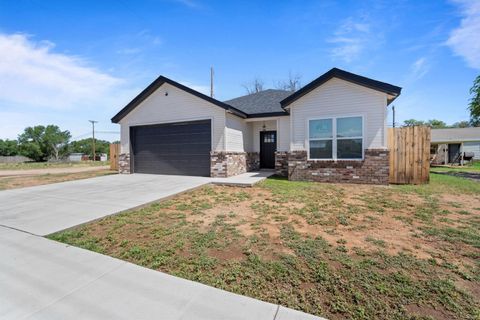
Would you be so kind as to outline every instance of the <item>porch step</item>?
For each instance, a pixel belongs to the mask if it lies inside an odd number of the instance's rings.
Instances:
[[[275,174],[275,170],[260,170],[262,171],[249,172],[234,176],[226,178],[211,178],[211,184],[219,185],[223,185],[243,187],[251,187],[256,184]]]

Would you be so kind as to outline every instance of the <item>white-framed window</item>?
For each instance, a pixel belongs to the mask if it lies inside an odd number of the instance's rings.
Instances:
[[[364,135],[363,124],[363,116],[349,116],[347,117],[336,117],[312,119],[308,119],[308,158],[312,160],[363,160],[363,139]]]

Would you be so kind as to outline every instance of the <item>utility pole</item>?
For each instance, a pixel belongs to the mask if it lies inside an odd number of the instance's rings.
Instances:
[[[210,95],[213,99],[214,96],[213,81],[214,75],[214,71],[212,66],[210,69]]]
[[[393,117],[393,128],[395,128],[395,107],[396,106],[392,105]]]
[[[95,149],[95,123],[98,123],[98,121],[92,120],[87,120],[92,123],[92,146],[93,156],[93,160],[94,162],[96,158]]]

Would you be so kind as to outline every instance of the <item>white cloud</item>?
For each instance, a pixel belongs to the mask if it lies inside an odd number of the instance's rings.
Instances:
[[[93,106],[105,106],[105,104],[114,104],[119,95],[112,94],[124,81],[87,65],[85,61],[77,57],[54,52],[54,44],[47,41],[34,41],[25,34],[0,34],[0,101],[2,106],[13,105],[62,110]]]
[[[459,0],[455,1],[461,8],[462,16],[460,26],[455,29],[451,32],[446,44],[451,47],[451,48],[455,54],[464,58],[469,66],[476,69],[480,69],[480,1],[476,0]]]
[[[430,65],[428,61],[425,57],[422,57],[418,59],[411,65],[408,80],[414,81],[420,79],[427,74],[430,68]]]
[[[326,41],[335,45],[330,51],[332,58],[342,60],[348,63],[358,58],[363,51],[367,48],[368,44],[371,40],[371,28],[370,24],[363,22],[356,22],[351,18],[347,18],[335,32],[333,38]]]

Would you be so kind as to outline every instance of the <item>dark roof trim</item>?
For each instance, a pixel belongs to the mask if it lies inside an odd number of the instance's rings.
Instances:
[[[400,95],[402,88],[397,86],[375,80],[355,74],[337,68],[333,68],[297,91],[280,102],[283,109],[293,102],[320,86],[332,78],[337,78],[356,84],[394,96],[386,104],[390,104],[394,99]]]
[[[290,114],[286,112],[270,112],[266,113],[262,113],[248,114],[247,118],[255,118],[268,117],[285,116],[289,116]]]
[[[110,120],[114,123],[117,123],[147,98],[161,86],[165,83],[167,83],[177,88],[209,102],[231,112],[239,117],[246,118],[247,116],[245,113],[227,104],[210,97],[190,88],[163,76],[160,76],[138,95],[120,111]]]

